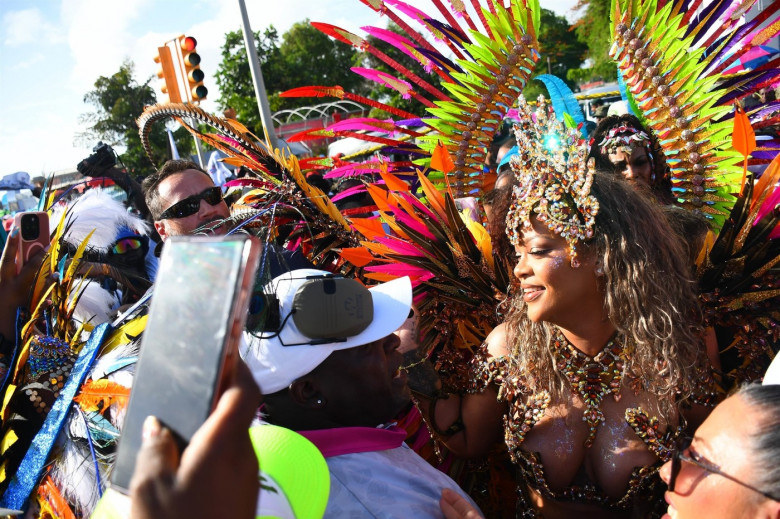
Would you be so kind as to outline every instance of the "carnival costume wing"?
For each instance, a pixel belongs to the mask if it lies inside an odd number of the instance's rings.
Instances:
[[[2,407],[0,418],[0,507],[18,509],[34,506],[42,517],[77,517],[88,516],[106,485],[106,476],[111,463],[132,378],[130,372],[138,354],[134,340],[142,329],[137,326],[145,317],[133,319],[111,331],[106,321],[113,299],[92,278],[98,275],[120,280],[124,277],[121,270],[96,261],[85,261],[91,250],[101,246],[94,229],[83,234],[75,217],[71,218],[74,207],[87,206],[76,202],[64,211],[52,235],[51,245],[31,290],[28,309],[18,320],[17,350],[2,388]]]
[[[382,281],[408,275],[412,280],[420,330],[422,351],[433,356],[448,388],[465,388],[468,381],[466,366],[474,348],[480,345],[499,321],[495,308],[503,298],[510,279],[511,268],[504,259],[494,254],[488,233],[466,207],[459,209],[450,192],[440,193],[422,173],[417,174],[425,199],[425,203],[411,193],[410,184],[389,173],[381,173],[388,190],[369,184],[368,189],[381,214],[381,219],[353,219],[352,223],[365,238],[359,247],[342,250],[342,256],[354,264],[363,268],[365,278]]]
[[[323,130],[310,131],[293,138],[298,139],[341,136],[351,136],[378,143],[377,151],[385,156],[391,153],[405,155],[405,159],[389,162],[389,171],[415,181],[415,167],[429,166],[437,145],[441,143],[453,158],[454,167],[450,172],[428,171],[428,177],[439,190],[449,190],[454,197],[479,196],[492,187],[495,177],[484,173],[484,161],[493,138],[500,129],[504,118],[528,80],[538,58],[537,34],[540,12],[537,0],[513,1],[508,8],[493,0],[483,2],[471,1],[474,17],[464,2],[453,1],[449,10],[440,2],[434,2],[441,20],[399,0],[362,0],[365,4],[391,20],[403,31],[403,35],[378,27],[363,27],[367,33],[417,61],[427,73],[427,79],[395,61],[367,39],[328,24],[312,23],[315,27],[338,40],[371,54],[390,67],[396,74],[361,67],[353,68],[354,72],[420,103],[428,114],[422,118],[375,101],[349,94],[340,87],[310,86],[287,91],[283,96],[329,96],[347,99],[386,111],[394,117],[388,120],[364,120],[362,125],[336,123]],[[391,132],[389,137],[368,136],[365,131],[379,129]],[[353,169],[345,168],[343,174],[360,174],[360,167],[356,164]],[[422,26],[420,32],[404,20],[409,18],[414,25]],[[430,42],[431,38],[440,44],[439,50]],[[418,137],[415,143],[408,137]],[[410,126],[419,128],[412,133]]]
[[[756,183],[750,176],[737,202],[716,239],[710,234],[697,262],[697,271],[706,323],[716,328],[724,372],[728,379],[724,381],[727,386],[737,383],[759,380],[777,351],[780,340],[780,240],[780,217],[776,209],[780,200],[780,190],[777,185],[780,178],[780,158],[775,158]]]
[[[777,2],[770,4],[751,22],[741,23],[742,16],[756,2],[679,0],[664,2],[656,0],[613,0],[611,11],[613,44],[609,54],[615,59],[621,80],[625,82],[630,104],[640,119],[656,133],[672,173],[673,196],[685,209],[702,211],[718,229],[724,222],[739,193],[743,179],[742,156],[732,148],[731,136],[735,103],[777,81],[780,75],[779,60],[775,59],[753,70],[744,70],[727,77],[722,73],[752,48],[765,42],[778,33],[778,18],[766,25],[767,20],[775,15],[780,7]],[[747,113],[754,125],[773,125],[778,119],[778,102],[753,108]],[[772,140],[764,143],[751,160],[767,162],[777,153],[777,141]]]

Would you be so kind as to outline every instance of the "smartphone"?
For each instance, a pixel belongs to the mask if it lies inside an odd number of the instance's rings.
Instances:
[[[158,274],[153,289],[148,320],[141,341],[141,349],[111,479],[112,487],[124,493],[128,492],[142,438],[142,425],[147,416],[154,415],[172,432],[182,451],[212,411],[221,393],[231,380],[239,358],[238,344],[246,320],[249,297],[253,289],[261,245],[256,238],[249,236],[180,236],[167,239],[161,255]]]
[[[18,212],[14,218],[14,227],[19,229],[21,240],[17,251],[16,264],[17,275],[22,268],[37,251],[46,249],[50,243],[49,224],[48,214],[45,212],[31,212]]]

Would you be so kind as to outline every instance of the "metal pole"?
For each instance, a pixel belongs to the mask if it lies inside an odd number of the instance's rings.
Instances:
[[[259,61],[254,41],[254,36],[249,22],[244,0],[238,0],[242,18],[242,29],[251,72],[254,84],[255,91],[266,141],[274,148],[279,148],[278,142],[274,130],[273,123],[268,104],[267,96]]]
[[[204,161],[203,152],[200,140],[193,135],[194,140],[199,163],[199,164],[205,171],[206,165]],[[197,129],[197,123],[195,119],[191,118],[190,121],[190,126]]]

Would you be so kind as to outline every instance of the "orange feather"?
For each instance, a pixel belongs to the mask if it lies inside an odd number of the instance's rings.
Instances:
[[[94,411],[98,410],[103,411],[114,403],[122,407],[126,407],[130,393],[130,389],[117,383],[104,379],[87,381],[82,387],[80,393],[74,399],[84,411]]]

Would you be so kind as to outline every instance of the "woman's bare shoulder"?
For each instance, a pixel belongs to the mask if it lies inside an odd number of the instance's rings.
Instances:
[[[506,323],[502,323],[494,328],[485,340],[485,344],[489,357],[499,357],[508,355],[510,351],[508,340],[509,332]]]

